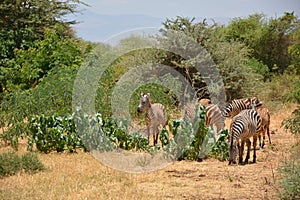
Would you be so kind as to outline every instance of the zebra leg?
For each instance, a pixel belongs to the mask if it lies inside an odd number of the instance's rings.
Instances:
[[[259,147],[262,147],[262,141],[261,132],[258,136],[259,142]]]
[[[158,137],[159,133],[158,127],[156,127],[155,131],[153,137],[154,135],[155,140],[154,138],[154,147],[156,145],[158,141]]]
[[[157,145],[156,144],[156,130],[153,130],[153,146]]]
[[[247,154],[245,160],[245,162],[243,163],[248,164],[249,159],[250,157],[251,143],[250,139],[248,139],[246,140],[247,148]],[[254,148],[256,148],[255,145]]]
[[[239,154],[239,159],[238,164],[241,164],[239,165],[243,164],[242,159],[243,161],[242,157],[243,159],[244,147],[244,142],[242,139],[241,144],[239,141],[237,142]]]
[[[147,126],[147,130],[148,142],[148,146],[150,142],[150,128],[151,127]]]
[[[255,136],[257,135],[253,136],[253,148],[254,146],[253,151],[253,163],[256,163],[256,148],[255,148],[257,144],[257,136]]]
[[[156,145],[158,143],[159,135],[160,133],[158,128],[157,126],[157,130],[156,141]]]
[[[267,133],[269,141],[269,144],[271,144],[271,140],[270,135],[269,126],[267,126]]]
[[[263,140],[261,146],[262,150],[264,148],[265,142],[265,131],[267,130],[263,129]]]

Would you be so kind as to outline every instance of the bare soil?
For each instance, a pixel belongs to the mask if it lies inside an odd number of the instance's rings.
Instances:
[[[132,174],[114,170],[103,165],[88,153],[80,152],[74,154],[62,153],[39,154],[40,158],[47,168],[47,170],[36,174],[31,174],[21,173],[13,176],[0,179],[0,199],[117,199],[273,199],[279,199],[278,195],[280,174],[278,170],[284,161],[289,159],[291,146],[295,143],[295,139],[290,133],[286,132],[280,127],[283,119],[286,119],[294,108],[294,106],[285,106],[281,109],[271,114],[271,125],[270,130],[278,130],[271,135],[272,145],[269,144],[267,140],[265,149],[257,150],[257,163],[240,166],[238,165],[228,166],[228,162],[223,162],[213,159],[207,159],[202,162],[186,161],[176,161],[174,164],[153,172],[137,174]],[[23,154],[26,150],[26,144],[21,144],[18,153]],[[0,152],[11,151],[10,147],[0,147]]]

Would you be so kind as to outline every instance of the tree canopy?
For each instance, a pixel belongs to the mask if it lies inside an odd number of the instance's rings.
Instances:
[[[11,89],[7,86],[18,82],[18,85],[23,78],[19,77],[21,68],[18,64],[22,58],[20,56],[20,51],[30,51],[40,45],[38,43],[46,37],[46,32],[52,29],[57,29],[59,25],[63,31],[59,31],[58,37],[73,38],[75,37],[69,24],[74,24],[75,20],[67,21],[62,17],[68,14],[77,12],[77,6],[82,3],[80,0],[54,0],[50,1],[46,0],[5,0],[0,2],[0,99],[3,92]],[[19,61],[16,60],[16,54],[19,54]],[[45,73],[45,66],[41,66],[44,72]],[[41,72],[37,78],[41,78]],[[35,74],[33,71],[33,76],[37,76]],[[26,71],[22,76],[26,75]]]

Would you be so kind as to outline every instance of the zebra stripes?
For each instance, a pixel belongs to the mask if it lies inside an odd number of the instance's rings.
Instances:
[[[258,107],[262,105],[262,103],[257,97],[253,97],[251,98],[246,98],[234,100],[226,106],[225,107],[222,111],[222,115],[225,117],[233,117],[240,113],[243,110],[247,109],[251,109],[253,104],[256,107]]]
[[[253,109],[246,109],[248,110],[243,110],[233,118],[231,123],[230,126],[230,133],[229,156],[229,164],[235,164],[236,162],[237,150],[239,154],[239,164],[243,164],[243,158],[244,144],[246,141],[247,147],[247,155],[244,163],[248,163],[248,161],[250,157],[250,151],[251,143],[250,138],[253,137],[253,145],[254,149],[253,156],[253,163],[257,162],[256,161],[256,149],[257,135],[260,131],[261,125],[261,119],[257,111]],[[241,144],[240,142],[241,139]]]
[[[219,133],[225,126],[225,119],[222,114],[221,110],[217,104],[208,104],[206,107],[206,125],[208,126],[212,126],[212,127],[215,132],[215,133]]]
[[[145,116],[147,128],[148,142],[149,142],[151,132],[153,135],[153,143],[154,147],[157,143],[159,134],[159,126],[161,126],[165,127],[166,123],[166,113],[165,109],[163,105],[159,103],[151,104],[150,93],[145,94],[141,93],[140,103],[137,110],[140,113],[146,111],[146,115]]]
[[[187,121],[191,121],[194,120],[195,116],[195,111],[198,105],[196,103],[192,104],[194,103],[189,103],[185,105],[183,109],[183,119]]]
[[[205,106],[206,110],[206,126],[211,126],[215,133],[217,133],[223,129],[225,125],[225,119],[222,115],[222,114],[221,110],[217,104],[212,104],[210,99],[202,99],[198,102],[203,106]],[[184,108],[183,117],[184,120],[188,120],[189,121],[193,120],[195,115],[195,111],[197,104],[188,103]]]

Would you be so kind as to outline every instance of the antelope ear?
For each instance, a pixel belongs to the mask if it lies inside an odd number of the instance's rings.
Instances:
[[[148,93],[147,94],[150,98],[150,93]]]
[[[144,93],[141,93],[141,96],[144,96]]]

